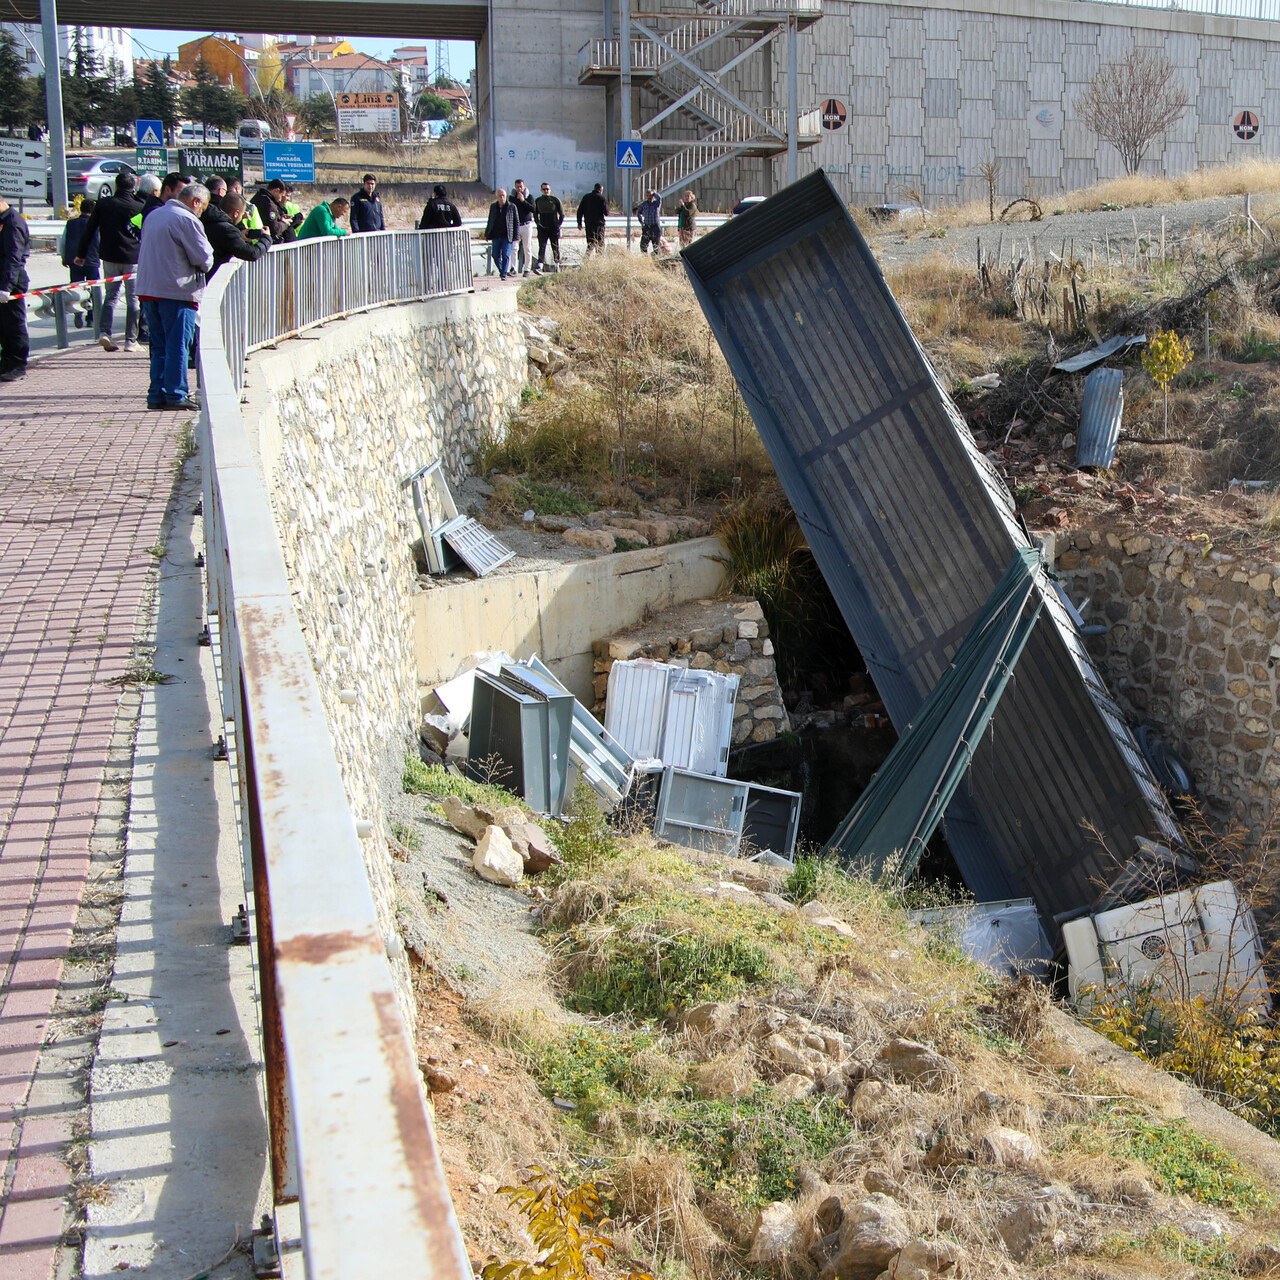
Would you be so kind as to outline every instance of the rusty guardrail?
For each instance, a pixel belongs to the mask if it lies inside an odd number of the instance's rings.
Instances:
[[[361,848],[269,504],[239,409],[245,356],[253,348],[354,310],[459,291],[470,282],[470,255],[464,231],[372,235],[279,247],[258,263],[229,265],[218,272],[205,295],[199,362],[203,401],[200,419],[209,624],[216,647],[226,737],[234,772],[249,918],[261,1015],[277,1245],[285,1276],[305,1274],[309,1280],[357,1280],[369,1276],[472,1280],[441,1163],[408,1029],[398,1004],[387,952],[399,939],[381,931]]]

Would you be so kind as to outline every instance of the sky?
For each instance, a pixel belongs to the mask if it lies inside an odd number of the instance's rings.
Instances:
[[[136,29],[132,30],[135,57],[148,58],[170,54],[176,56],[179,44],[187,43],[205,33],[186,30]],[[349,37],[350,42],[359,52],[381,58],[389,57],[393,49],[405,44],[427,44],[430,56],[434,59],[434,42],[415,38],[396,39]],[[467,41],[448,41],[445,46],[449,72],[454,78],[465,81],[475,66],[475,44]]]

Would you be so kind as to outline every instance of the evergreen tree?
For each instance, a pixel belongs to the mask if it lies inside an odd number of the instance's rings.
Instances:
[[[178,96],[168,75],[169,61],[166,57],[163,65],[152,63],[147,71],[146,78],[135,90],[137,101],[137,118],[159,119],[165,130],[169,131],[176,127],[179,119]]]
[[[0,32],[0,126],[12,134],[15,128],[25,129],[31,122],[31,83],[24,74],[24,65],[11,34],[7,32]]]
[[[238,90],[222,85],[203,57],[196,62],[192,72],[196,84],[183,90],[179,97],[180,109],[193,120],[200,123],[206,129],[210,127],[234,130],[245,109],[244,96]]]

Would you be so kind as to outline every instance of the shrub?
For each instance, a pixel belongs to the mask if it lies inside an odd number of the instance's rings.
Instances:
[[[478,781],[459,776],[440,765],[426,765],[416,754],[406,757],[402,778],[402,789],[405,793],[438,797],[453,795],[468,804],[494,809],[513,805],[524,807],[521,798],[495,783]]]
[[[579,781],[571,795],[568,807],[569,819],[551,830],[550,834],[568,872],[575,875],[589,874],[617,856],[620,848],[618,837],[609,825],[592,789],[584,781]]]
[[[664,936],[654,930],[640,926],[610,937],[603,964],[587,968],[578,978],[569,1005],[583,1012],[606,1014],[624,1012],[644,1018],[660,1018],[702,1002],[722,1000],[748,987],[768,982],[773,975],[769,957],[762,946],[743,937],[710,938],[689,933]]]

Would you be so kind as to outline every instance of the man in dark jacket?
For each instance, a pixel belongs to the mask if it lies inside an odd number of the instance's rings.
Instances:
[[[597,182],[591,191],[583,196],[577,208],[577,225],[580,230],[585,228],[587,244],[586,253],[603,252],[606,220],[608,212],[608,202],[603,193],[603,184]]]
[[[634,212],[639,216],[641,230],[640,251],[647,254],[651,245],[655,256],[659,253],[662,235],[661,228],[662,207],[659,192],[651,189],[646,200],[635,206]]]
[[[224,194],[219,205],[215,205],[212,200],[201,216],[200,220],[213,252],[213,264],[205,279],[211,279],[222,264],[234,257],[247,261],[255,261],[265,255],[271,247],[271,239],[265,231],[251,232],[247,238],[240,229],[246,206],[242,195]]]
[[[353,232],[373,232],[385,230],[385,224],[381,202],[376,193],[376,179],[373,174],[367,173],[363,176],[361,188],[353,193],[350,209],[350,224]]]
[[[29,253],[29,235],[26,221],[8,201],[0,197],[0,382],[14,382],[25,376],[29,350],[26,316],[26,301],[20,295],[28,291],[29,283],[26,264]]]
[[[454,203],[448,199],[446,189],[442,184],[434,187],[433,197],[424,207],[419,229],[439,229],[462,226],[462,222],[459,211]]]
[[[497,198],[490,208],[484,238],[491,242],[494,265],[498,267],[500,278],[505,280],[510,269],[511,246],[518,236],[518,215],[514,204],[508,200],[506,190],[501,188],[497,192]]]
[[[541,186],[541,192],[535,201],[535,218],[538,241],[538,254],[534,269],[537,274],[545,268],[545,255],[547,244],[551,244],[557,268],[561,262],[559,243],[560,228],[565,218],[560,200],[551,193],[550,183],[543,182]]]
[[[285,184],[276,178],[255,193],[251,201],[259,214],[265,230],[269,232],[273,243],[291,243],[296,237],[296,232],[304,217],[300,214],[291,217],[285,207],[287,195]]]
[[[76,245],[75,264],[85,266],[94,235],[98,236],[98,255],[101,259],[103,276],[112,282],[104,286],[100,318],[100,335],[98,340],[106,351],[118,350],[112,338],[114,309],[122,281],[111,277],[134,276],[138,254],[138,229],[133,220],[144,213],[144,204],[135,194],[137,179],[133,173],[119,173],[115,181],[115,194],[98,202]],[[134,278],[123,280],[126,302],[124,350],[133,351],[138,336],[139,309]]]

